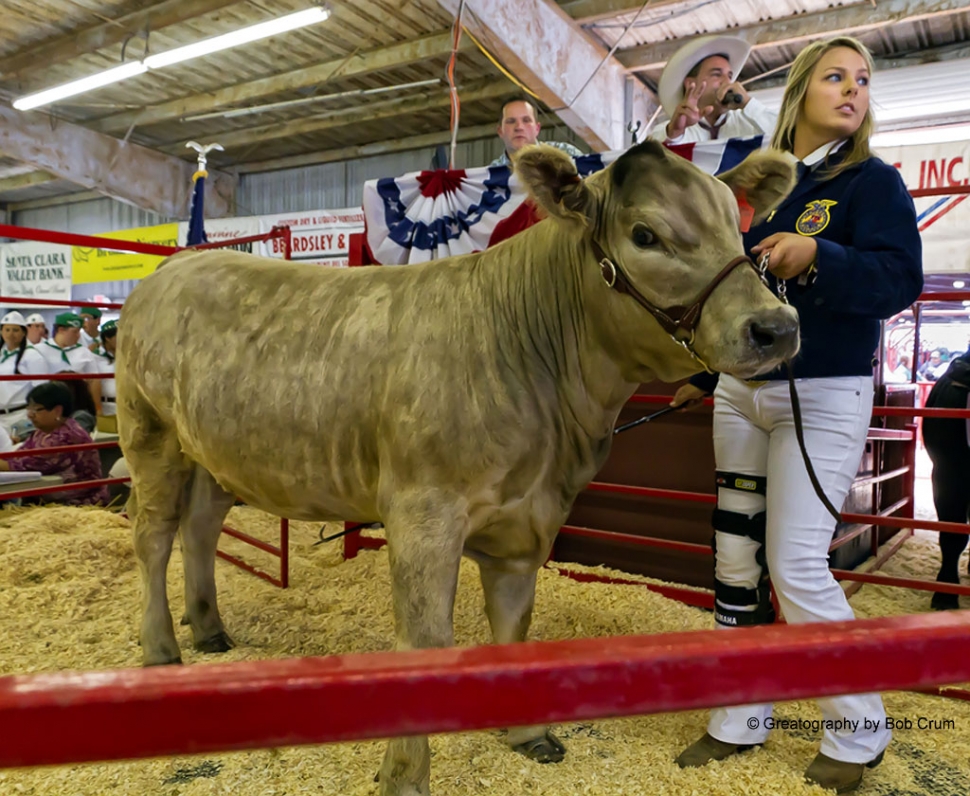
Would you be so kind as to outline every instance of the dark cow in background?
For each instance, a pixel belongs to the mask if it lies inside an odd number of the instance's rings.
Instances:
[[[144,590],[141,642],[146,665],[181,661],[166,596],[166,569],[175,533],[182,533],[187,615],[197,649],[216,652],[232,646],[217,609],[214,557],[222,523],[236,496],[272,514],[303,520],[380,520],[386,525],[398,649],[452,645],[452,614],[460,558],[466,554],[479,564],[492,636],[499,643],[524,640],[532,614],[536,577],[575,498],[606,461],[617,415],[641,381],[680,379],[701,369],[693,356],[669,336],[639,302],[604,281],[604,252],[646,300],[661,307],[690,306],[730,261],[743,255],[735,188],[764,216],[790,189],[794,167],[781,155],[759,153],[717,180],[652,142],[633,148],[604,170],[582,181],[571,158],[553,148],[536,146],[520,153],[516,170],[549,218],[486,252],[404,267],[333,269],[265,259],[230,251],[181,253],[136,286],[122,311],[117,359],[118,413],[121,441],[132,477],[131,517]],[[797,316],[762,285],[754,269],[744,265],[728,273],[705,303],[693,341],[694,351],[714,369],[747,377],[772,369],[798,350]],[[428,794],[430,759],[427,737],[391,740],[379,775],[382,795]],[[539,759],[558,759],[564,748],[543,726],[510,730],[510,744]]]
[[[938,520],[946,522],[967,523],[970,510],[970,421],[964,419],[924,417],[922,425],[924,442],[933,464],[932,485]],[[937,380],[926,401],[926,407],[962,409],[970,408],[970,351],[953,360],[944,374]],[[941,567],[937,577],[937,582],[959,584],[959,559],[968,542],[967,534],[941,532],[939,542],[941,553]],[[934,593],[930,606],[938,610],[959,609],[959,596],[954,594]]]

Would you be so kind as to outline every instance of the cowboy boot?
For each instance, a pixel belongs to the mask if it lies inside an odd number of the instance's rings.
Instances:
[[[675,761],[679,767],[686,768],[701,767],[712,761],[719,761],[736,754],[747,751],[753,748],[756,744],[742,745],[723,742],[706,733],[701,738],[682,752]]]
[[[885,752],[880,752],[878,756],[868,763],[851,763],[835,760],[819,752],[805,772],[805,779],[812,784],[834,791],[839,794],[848,793],[856,790],[861,783],[866,768],[875,768],[882,760]]]

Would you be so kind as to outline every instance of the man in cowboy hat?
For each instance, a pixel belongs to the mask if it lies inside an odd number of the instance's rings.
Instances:
[[[667,62],[658,85],[658,93],[661,104],[669,119],[667,126],[657,126],[650,134],[652,138],[672,144],[695,142],[772,133],[777,120],[777,114],[749,95],[743,86],[735,81],[748,57],[751,47],[741,39],[728,36],[707,36],[693,40],[679,49]]]

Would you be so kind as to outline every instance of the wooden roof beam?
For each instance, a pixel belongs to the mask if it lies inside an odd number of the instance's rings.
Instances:
[[[595,151],[623,149],[628,143],[626,124],[632,119],[650,118],[656,106],[655,98],[639,80],[630,77],[625,68],[602,47],[592,41],[577,24],[551,0],[465,0],[462,22],[508,70],[526,85]],[[460,0],[438,0],[439,4],[453,14],[457,13]]]
[[[288,169],[341,161],[448,144],[451,139],[451,132],[446,130],[437,132],[422,134],[404,138],[327,150],[263,161],[241,164],[232,171],[241,174],[247,174]],[[495,124],[488,124],[459,129],[457,139],[460,142],[495,136]],[[471,167],[481,166],[486,164],[467,164]]]
[[[64,122],[39,111],[22,113],[0,103],[0,150],[16,159],[78,185],[168,217],[187,218],[191,191],[191,177],[195,169],[194,163]],[[236,180],[230,175],[210,169],[206,187],[206,216],[215,218],[231,214]]]
[[[192,95],[136,110],[115,114],[90,123],[88,127],[103,132],[121,132],[132,125],[143,126],[167,121],[228,106],[243,107],[247,102],[276,94],[317,86],[335,78],[344,78],[407,65],[448,53],[451,49],[451,33],[443,32],[414,40],[327,61],[312,66],[197,95]],[[463,44],[464,50],[472,45],[466,40]]]
[[[330,129],[446,107],[450,105],[450,92],[446,89],[427,93],[420,96],[381,101],[282,122],[258,126],[220,134],[217,141],[227,149],[236,149],[265,141],[318,132]],[[515,86],[502,78],[487,78],[459,87],[459,96],[463,104],[475,101],[513,95]],[[184,142],[164,146],[163,151],[175,153],[182,151]],[[211,159],[225,159],[225,155],[213,153]],[[393,129],[387,135],[393,136]]]
[[[0,193],[8,192],[51,182],[57,180],[57,176],[48,172],[35,170],[11,176],[5,177],[0,177]]]

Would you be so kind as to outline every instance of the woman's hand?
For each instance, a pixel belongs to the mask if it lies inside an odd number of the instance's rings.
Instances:
[[[779,279],[790,279],[804,272],[817,260],[817,243],[813,237],[800,235],[793,233],[782,232],[773,234],[764,239],[752,248],[752,253],[759,257],[765,253],[769,253],[768,270]]]
[[[685,410],[689,410],[701,405],[707,394],[704,390],[688,382],[680,387],[672,398],[670,405]]]

